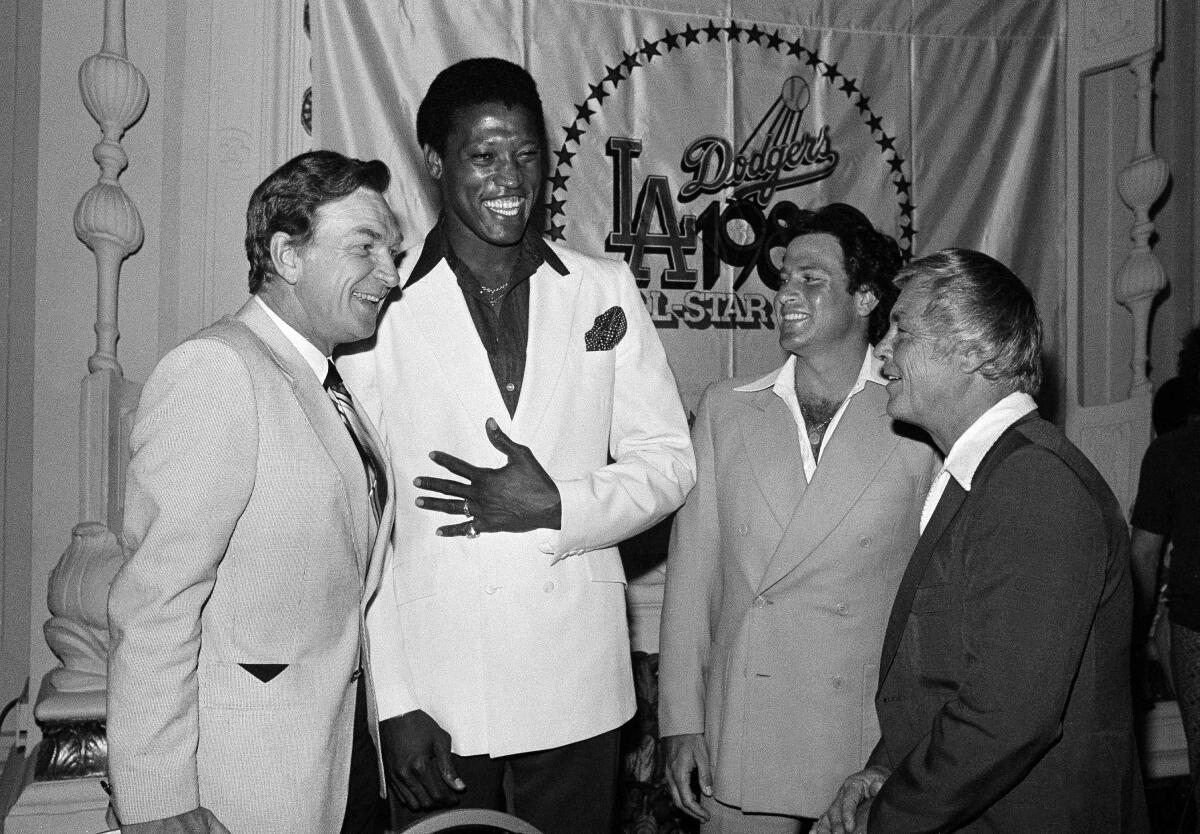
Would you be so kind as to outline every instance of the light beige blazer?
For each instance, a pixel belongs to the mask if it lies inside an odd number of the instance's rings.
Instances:
[[[804,479],[795,420],[773,390],[736,391],[740,379],[710,385],[701,401],[693,430],[699,481],[675,521],[669,555],[660,642],[659,709],[661,735],[704,732],[715,771],[715,798],[746,810],[817,817],[825,810],[845,776],[862,766],[880,735],[873,702],[884,629],[895,592],[918,536],[919,513],[936,463],[931,446],[895,434],[883,385],[871,381],[851,399],[824,452],[810,484]]]
[[[649,526],[681,504],[694,479],[694,459],[676,383],[629,269],[623,264],[552,246],[569,272],[562,276],[546,263],[531,277],[528,348],[522,392],[515,416],[509,416],[454,274],[444,260],[413,284],[384,312],[373,349],[338,361],[344,377],[380,425],[396,471],[397,527],[395,553],[368,622],[381,718],[423,708],[451,734],[455,753],[502,755],[554,747],[588,738],[621,725],[635,711],[624,592],[625,575],[615,544]],[[488,440],[483,426],[490,416],[517,442],[528,445],[560,489],[563,529],[444,538],[433,532],[456,518],[415,508],[414,476],[452,476],[429,461],[429,452],[440,449],[476,465],[501,466],[505,459]],[[623,311],[628,330],[611,349],[587,350],[585,335],[615,306]]]
[[[359,656],[366,662],[364,615],[382,569],[386,535],[377,536],[361,459],[340,417],[312,370],[253,299],[237,313],[200,332],[166,355],[146,382],[134,426],[124,514],[124,544],[129,556],[111,586],[108,724],[110,774],[118,813],[125,824],[168,817],[203,804],[235,834],[327,834],[340,828],[345,807]],[[394,510],[389,500],[379,527],[389,532]]]

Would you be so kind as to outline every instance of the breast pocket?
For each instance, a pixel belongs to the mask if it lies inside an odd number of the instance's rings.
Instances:
[[[952,586],[947,583],[918,588],[913,600],[909,620],[909,627],[918,659],[919,673],[940,685],[953,678],[953,674],[958,667],[961,653],[961,618],[957,609],[958,603]]]
[[[572,397],[577,397],[576,402],[587,403],[589,419],[600,419],[611,411],[615,365],[614,360],[615,350],[583,351],[576,359],[579,372],[572,383],[574,389]]]
[[[913,614],[925,614],[948,610],[952,604],[952,589],[948,583],[917,588],[911,608]]]

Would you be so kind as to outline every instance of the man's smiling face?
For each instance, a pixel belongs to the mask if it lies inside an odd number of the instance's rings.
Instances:
[[[538,127],[524,106],[510,107],[501,102],[489,102],[460,109],[455,112],[444,155],[428,147],[425,151],[426,165],[432,177],[439,183],[447,234],[454,251],[471,262],[473,252],[486,253],[488,247],[508,247],[519,243],[542,191],[543,175],[543,144]]]
[[[374,332],[382,301],[399,280],[395,264],[399,254],[402,237],[395,217],[382,194],[367,188],[360,188],[345,197],[322,205],[316,211],[312,240],[295,251],[294,296],[298,304],[292,325],[327,355],[335,346],[369,337]]]
[[[866,347],[869,316],[877,301],[869,290],[850,291],[841,245],[833,234],[809,233],[794,238],[787,247],[780,272],[781,284],[775,299],[780,344],[787,352],[801,356],[815,356],[843,345],[850,345],[861,352]]]
[[[945,343],[949,335],[938,331],[925,314],[931,300],[930,291],[911,281],[901,292],[890,313],[891,327],[875,349],[876,356],[882,360],[881,374],[887,379],[888,415],[924,428],[937,441],[946,434],[942,429],[958,412],[971,378],[961,367],[961,354]]]

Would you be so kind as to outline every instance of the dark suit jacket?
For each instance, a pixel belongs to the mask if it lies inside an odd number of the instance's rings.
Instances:
[[[1148,826],[1132,727],[1129,670],[1131,594],[1127,529],[1116,500],[1098,472],[1058,429],[1031,413],[1005,432],[983,459],[967,494],[953,479],[922,536],[901,583],[884,640],[877,706],[883,736],[870,761],[894,770],[873,803],[869,832],[1145,832]]]

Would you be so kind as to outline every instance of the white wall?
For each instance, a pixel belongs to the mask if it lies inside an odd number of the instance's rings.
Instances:
[[[41,16],[41,0],[0,0],[0,115],[0,165],[0,285],[0,429],[0,523],[2,531],[0,563],[0,704],[6,704],[21,693],[28,671],[31,516],[33,427],[32,392],[34,387],[33,326],[37,176],[39,59]],[[0,736],[0,757],[5,757],[18,723],[10,715]]]

